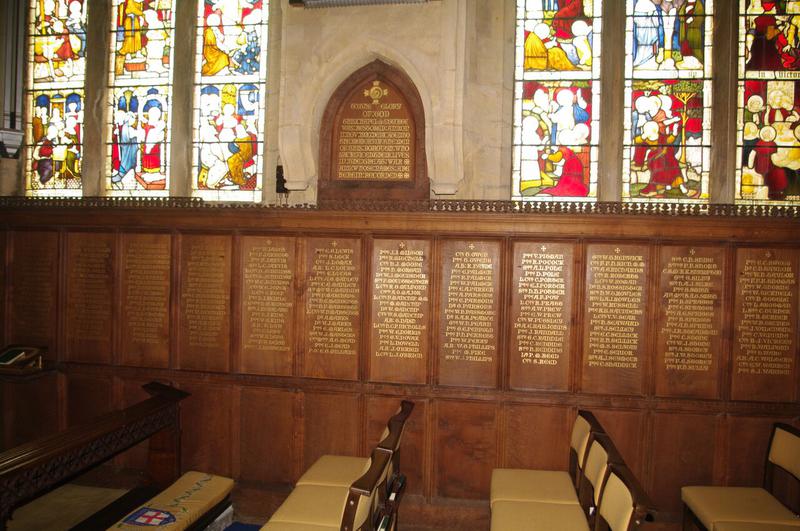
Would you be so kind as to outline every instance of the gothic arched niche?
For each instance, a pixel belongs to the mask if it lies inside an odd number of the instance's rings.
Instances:
[[[425,125],[423,105],[417,89],[406,73],[379,60],[376,60],[351,74],[333,93],[323,115],[320,133],[320,166],[319,199],[371,199],[394,200],[427,199],[430,193],[425,147]]]

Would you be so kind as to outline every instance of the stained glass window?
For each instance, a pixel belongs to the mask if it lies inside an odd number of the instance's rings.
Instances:
[[[517,0],[517,12],[512,197],[517,200],[556,200],[561,198],[593,200],[597,195],[597,178],[600,56],[601,0]]]
[[[623,200],[707,201],[709,193],[712,58],[711,53],[713,13],[713,0],[627,0],[625,87],[625,143],[623,163]]]
[[[29,6],[29,40],[26,100],[28,121],[26,125],[26,137],[27,153],[25,162],[26,194],[36,196],[80,196],[82,192],[81,172],[84,113],[84,87],[86,64],[86,0],[31,0]]]
[[[110,42],[109,100],[107,148],[106,186],[110,195],[168,195],[173,34],[174,34],[173,0],[113,0]]]
[[[207,200],[259,201],[261,197],[264,124],[265,115],[268,24],[268,0],[199,0],[197,39],[196,85],[194,102],[195,132],[193,155],[193,194]]]
[[[739,32],[738,135],[736,185],[735,200],[746,202],[800,203],[800,80],[800,1],[780,1],[740,0]]]

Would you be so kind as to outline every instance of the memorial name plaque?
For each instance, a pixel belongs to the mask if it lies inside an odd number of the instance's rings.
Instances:
[[[171,237],[167,234],[124,234],[122,238],[121,257],[121,317],[120,322],[122,339],[121,354],[121,363],[125,365],[165,368],[169,366],[169,344],[171,265]]]
[[[721,352],[722,320],[723,272],[725,268],[725,250],[721,248],[678,246],[663,246],[660,255],[660,279],[656,373],[656,393],[661,396],[716,398],[719,392],[719,373]]]
[[[358,353],[360,348],[361,294],[361,243],[358,239],[336,238],[309,238],[307,242],[306,261],[307,278],[305,284],[305,322],[304,375],[314,377],[356,380],[358,376]]]
[[[9,296],[11,305],[9,313],[10,327],[8,341],[12,343],[47,346],[48,350],[44,357],[55,359],[56,355],[54,342],[55,336],[57,289],[59,273],[58,256],[58,234],[54,232],[38,232],[16,231],[12,233]]]
[[[113,258],[115,238],[113,234],[81,232],[67,234],[67,268],[66,317],[67,359],[74,361],[109,363],[111,359],[112,305],[113,295]]]
[[[553,243],[515,242],[513,249],[513,268],[510,323],[512,328],[510,337],[509,380],[512,389],[567,390],[570,363],[572,295],[574,250],[571,244]]]
[[[181,235],[180,302],[180,317],[178,359],[180,368],[225,372],[229,370],[229,359],[231,242],[230,237],[222,235]]]
[[[294,328],[295,238],[282,237],[242,236],[241,240],[242,288],[241,302],[242,322],[242,342],[241,371],[247,373],[274,375],[292,375],[294,344],[293,333]]]
[[[428,354],[430,311],[430,242],[422,240],[374,240],[372,256],[372,274],[370,354],[370,380],[403,383],[425,383]]]
[[[404,73],[380,61],[375,61],[350,75],[333,93],[323,115],[320,134],[320,165],[319,196],[320,200],[331,199],[425,199],[429,197],[429,186],[425,158],[425,132],[423,107],[417,89]]]
[[[639,395],[643,393],[643,372],[644,326],[646,322],[648,247],[643,245],[592,244],[587,246],[586,271],[586,316],[584,320],[583,391],[601,393]]]
[[[800,272],[800,253],[794,249],[737,249],[736,294],[734,313],[733,381],[731,394],[734,400],[790,402],[796,400],[797,369],[798,276]]]
[[[441,284],[439,338],[439,383],[443,385],[485,387],[496,387],[497,380],[499,313],[500,243],[487,241],[447,241],[442,244],[441,263],[443,268]]]

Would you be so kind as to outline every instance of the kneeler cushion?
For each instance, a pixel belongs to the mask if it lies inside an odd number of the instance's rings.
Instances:
[[[370,468],[370,458],[330,455],[323,455],[306,471],[298,481],[296,485],[312,485],[342,487],[348,487],[360,477]]]
[[[220,502],[232,491],[234,484],[233,479],[194,471],[190,471],[181,476],[177,481],[153,498],[129,514],[109,529],[117,529],[140,530],[144,527],[156,527],[167,530],[176,531],[185,529]]]
[[[569,504],[579,505],[579,501],[571,478],[568,472],[562,471],[531,470],[525,469],[493,469],[491,479],[490,498],[492,506],[498,501],[524,501]]]
[[[720,522],[716,523],[712,531],[795,531],[800,530],[800,518],[795,525],[783,524],[773,524],[742,522]]]
[[[784,506],[768,492],[762,488],[746,487],[732,487],[690,486],[681,488],[681,496],[683,501],[693,512],[706,528],[713,529],[716,522],[740,522],[782,524],[793,524],[798,521],[791,511]]]
[[[530,531],[589,531],[589,527],[581,506],[577,504],[567,504],[532,502],[497,501],[491,507],[491,531],[517,531],[521,530]]]

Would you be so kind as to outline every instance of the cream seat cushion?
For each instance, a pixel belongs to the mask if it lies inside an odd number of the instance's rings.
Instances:
[[[327,527],[333,526],[339,528],[341,522],[349,492],[349,487],[322,486],[316,485],[298,485],[270,519],[269,523],[287,522],[298,524],[304,524]]]
[[[324,531],[339,530],[341,526],[323,526],[307,524],[287,522],[273,522],[271,521],[260,528],[260,531]]]
[[[370,458],[330,455],[322,455],[298,480],[297,485],[310,485],[348,487],[368,470],[370,463]]]
[[[571,478],[568,472],[562,471],[530,470],[526,469],[493,469],[491,478],[490,497],[492,506],[499,501],[523,501],[578,505],[579,501]]]
[[[491,507],[491,531],[588,531],[589,527],[585,516],[579,504],[556,504],[537,502],[496,501]]]
[[[143,526],[154,526],[171,531],[184,530],[225,498],[233,489],[234,481],[230,478],[192,471],[186,473],[166,489],[115,524],[111,529],[141,530]]]
[[[792,512],[784,506],[768,492],[762,488],[740,487],[693,486],[681,488],[681,498],[707,529],[713,529],[716,522],[741,522],[783,524],[791,524],[798,521]]]
[[[716,523],[712,531],[797,531],[800,527],[800,521],[799,519],[796,525],[782,524],[771,524],[744,522],[720,522]]]

